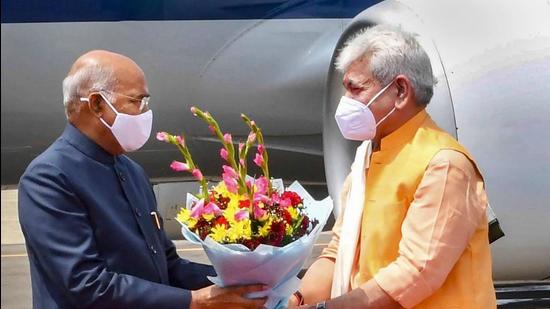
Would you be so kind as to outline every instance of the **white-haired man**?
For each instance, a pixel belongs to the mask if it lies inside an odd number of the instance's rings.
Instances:
[[[343,72],[343,82],[346,92],[340,101],[335,116],[342,135],[347,139],[364,141],[357,151],[352,170],[343,187],[341,202],[343,213],[336,222],[332,241],[304,276],[300,290],[291,300],[291,304],[311,304],[307,308],[496,308],[496,303],[492,275],[487,219],[485,213],[487,201],[483,180],[471,155],[452,137],[435,124],[424,109],[432,97],[434,81],[429,58],[411,33],[387,26],[376,26],[360,32],[346,43],[337,60],[337,68]]]
[[[155,198],[147,176],[140,166],[124,155],[143,146],[149,137],[152,124],[152,112],[149,108],[149,92],[143,71],[133,60],[122,55],[106,51],[91,51],[77,59],[63,83],[64,99],[68,123],[61,137],[31,163],[20,180],[19,191],[19,216],[26,243],[30,264],[34,308],[262,308],[266,299],[246,299],[243,294],[264,289],[258,285],[228,288],[219,288],[211,285],[206,275],[216,275],[212,267],[191,262],[180,258],[159,221]]]

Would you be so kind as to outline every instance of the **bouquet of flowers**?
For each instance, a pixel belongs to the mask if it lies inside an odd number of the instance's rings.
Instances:
[[[238,143],[238,149],[235,149],[231,134],[222,132],[216,120],[209,113],[192,106],[192,113],[207,123],[211,131],[222,143],[220,155],[224,162],[222,169],[222,181],[210,187],[199,168],[192,158],[183,136],[161,132],[157,133],[157,139],[175,145],[183,155],[184,161],[172,161],[171,166],[172,170],[190,172],[200,183],[201,191],[195,194],[188,194],[186,206],[179,211],[176,219],[182,226],[182,233],[187,240],[201,244],[217,273],[217,277],[208,279],[220,286],[226,286],[261,283],[269,286],[270,290],[249,295],[249,297],[268,297],[266,308],[274,308],[286,305],[288,297],[298,289],[299,281],[296,276],[311,253],[314,243],[326,222],[332,209],[332,200],[328,197],[322,201],[315,201],[297,181],[285,190],[282,180],[269,178],[268,155],[261,130],[256,123],[243,114],[242,119],[248,125],[250,132],[246,141]],[[253,162],[260,168],[262,176],[257,177],[248,176],[247,158],[249,150],[256,145],[257,150]]]

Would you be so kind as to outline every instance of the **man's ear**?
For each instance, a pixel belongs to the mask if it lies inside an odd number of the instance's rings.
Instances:
[[[410,99],[412,92],[412,85],[410,80],[404,75],[398,75],[395,79],[395,83],[397,90],[397,99],[395,103],[395,107],[398,109],[402,109],[403,108],[411,101]]]
[[[88,106],[91,113],[98,117],[102,117],[104,105],[102,104],[101,104],[103,99],[100,94],[95,93],[93,93],[88,96]]]

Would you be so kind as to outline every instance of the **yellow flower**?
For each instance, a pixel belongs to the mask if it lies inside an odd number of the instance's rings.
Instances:
[[[230,224],[232,225],[236,223],[235,216],[235,215],[238,210],[238,208],[228,206],[223,212],[223,215]]]
[[[214,215],[210,214],[202,214],[202,216],[206,221],[210,222],[214,217]]]
[[[293,234],[294,230],[292,226],[287,223],[286,226],[285,232],[287,236],[288,235],[289,236]]]
[[[269,220],[260,228],[258,232],[260,236],[265,237],[269,235],[271,229],[271,225],[273,221],[274,220],[270,217],[269,216]]]
[[[293,221],[298,219],[298,218],[300,214],[296,208],[294,207],[288,207],[287,210],[290,214]]]
[[[228,231],[227,235],[228,239],[232,242],[235,242],[240,239],[251,239],[252,233],[251,225],[251,221],[248,219],[246,219],[235,223],[231,225],[231,227]]]
[[[191,217],[190,215],[191,211],[190,210],[185,208],[181,208],[177,215],[176,219],[180,222],[186,225],[191,229],[194,227],[197,222],[197,219]]]
[[[211,229],[211,233],[209,235],[213,240],[220,243],[224,241],[227,235],[227,231],[228,232],[225,226],[226,225],[216,225],[215,227]]]

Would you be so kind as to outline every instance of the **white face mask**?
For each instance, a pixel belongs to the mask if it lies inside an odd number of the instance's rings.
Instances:
[[[378,92],[366,105],[361,102],[345,96],[342,96],[336,111],[335,116],[336,121],[343,137],[350,140],[362,141],[369,140],[375,137],[377,126],[393,113],[395,111],[395,107],[377,123],[376,122],[373,114],[369,107],[393,82],[393,80]]]
[[[131,115],[123,113],[119,113],[101,91],[100,94],[116,115],[113,125],[111,126],[101,118],[99,119],[105,126],[109,128],[116,139],[125,152],[131,152],[139,149],[146,143],[150,136],[152,125],[153,115],[151,110],[137,115]],[[79,100],[89,102],[88,98],[82,98]]]

